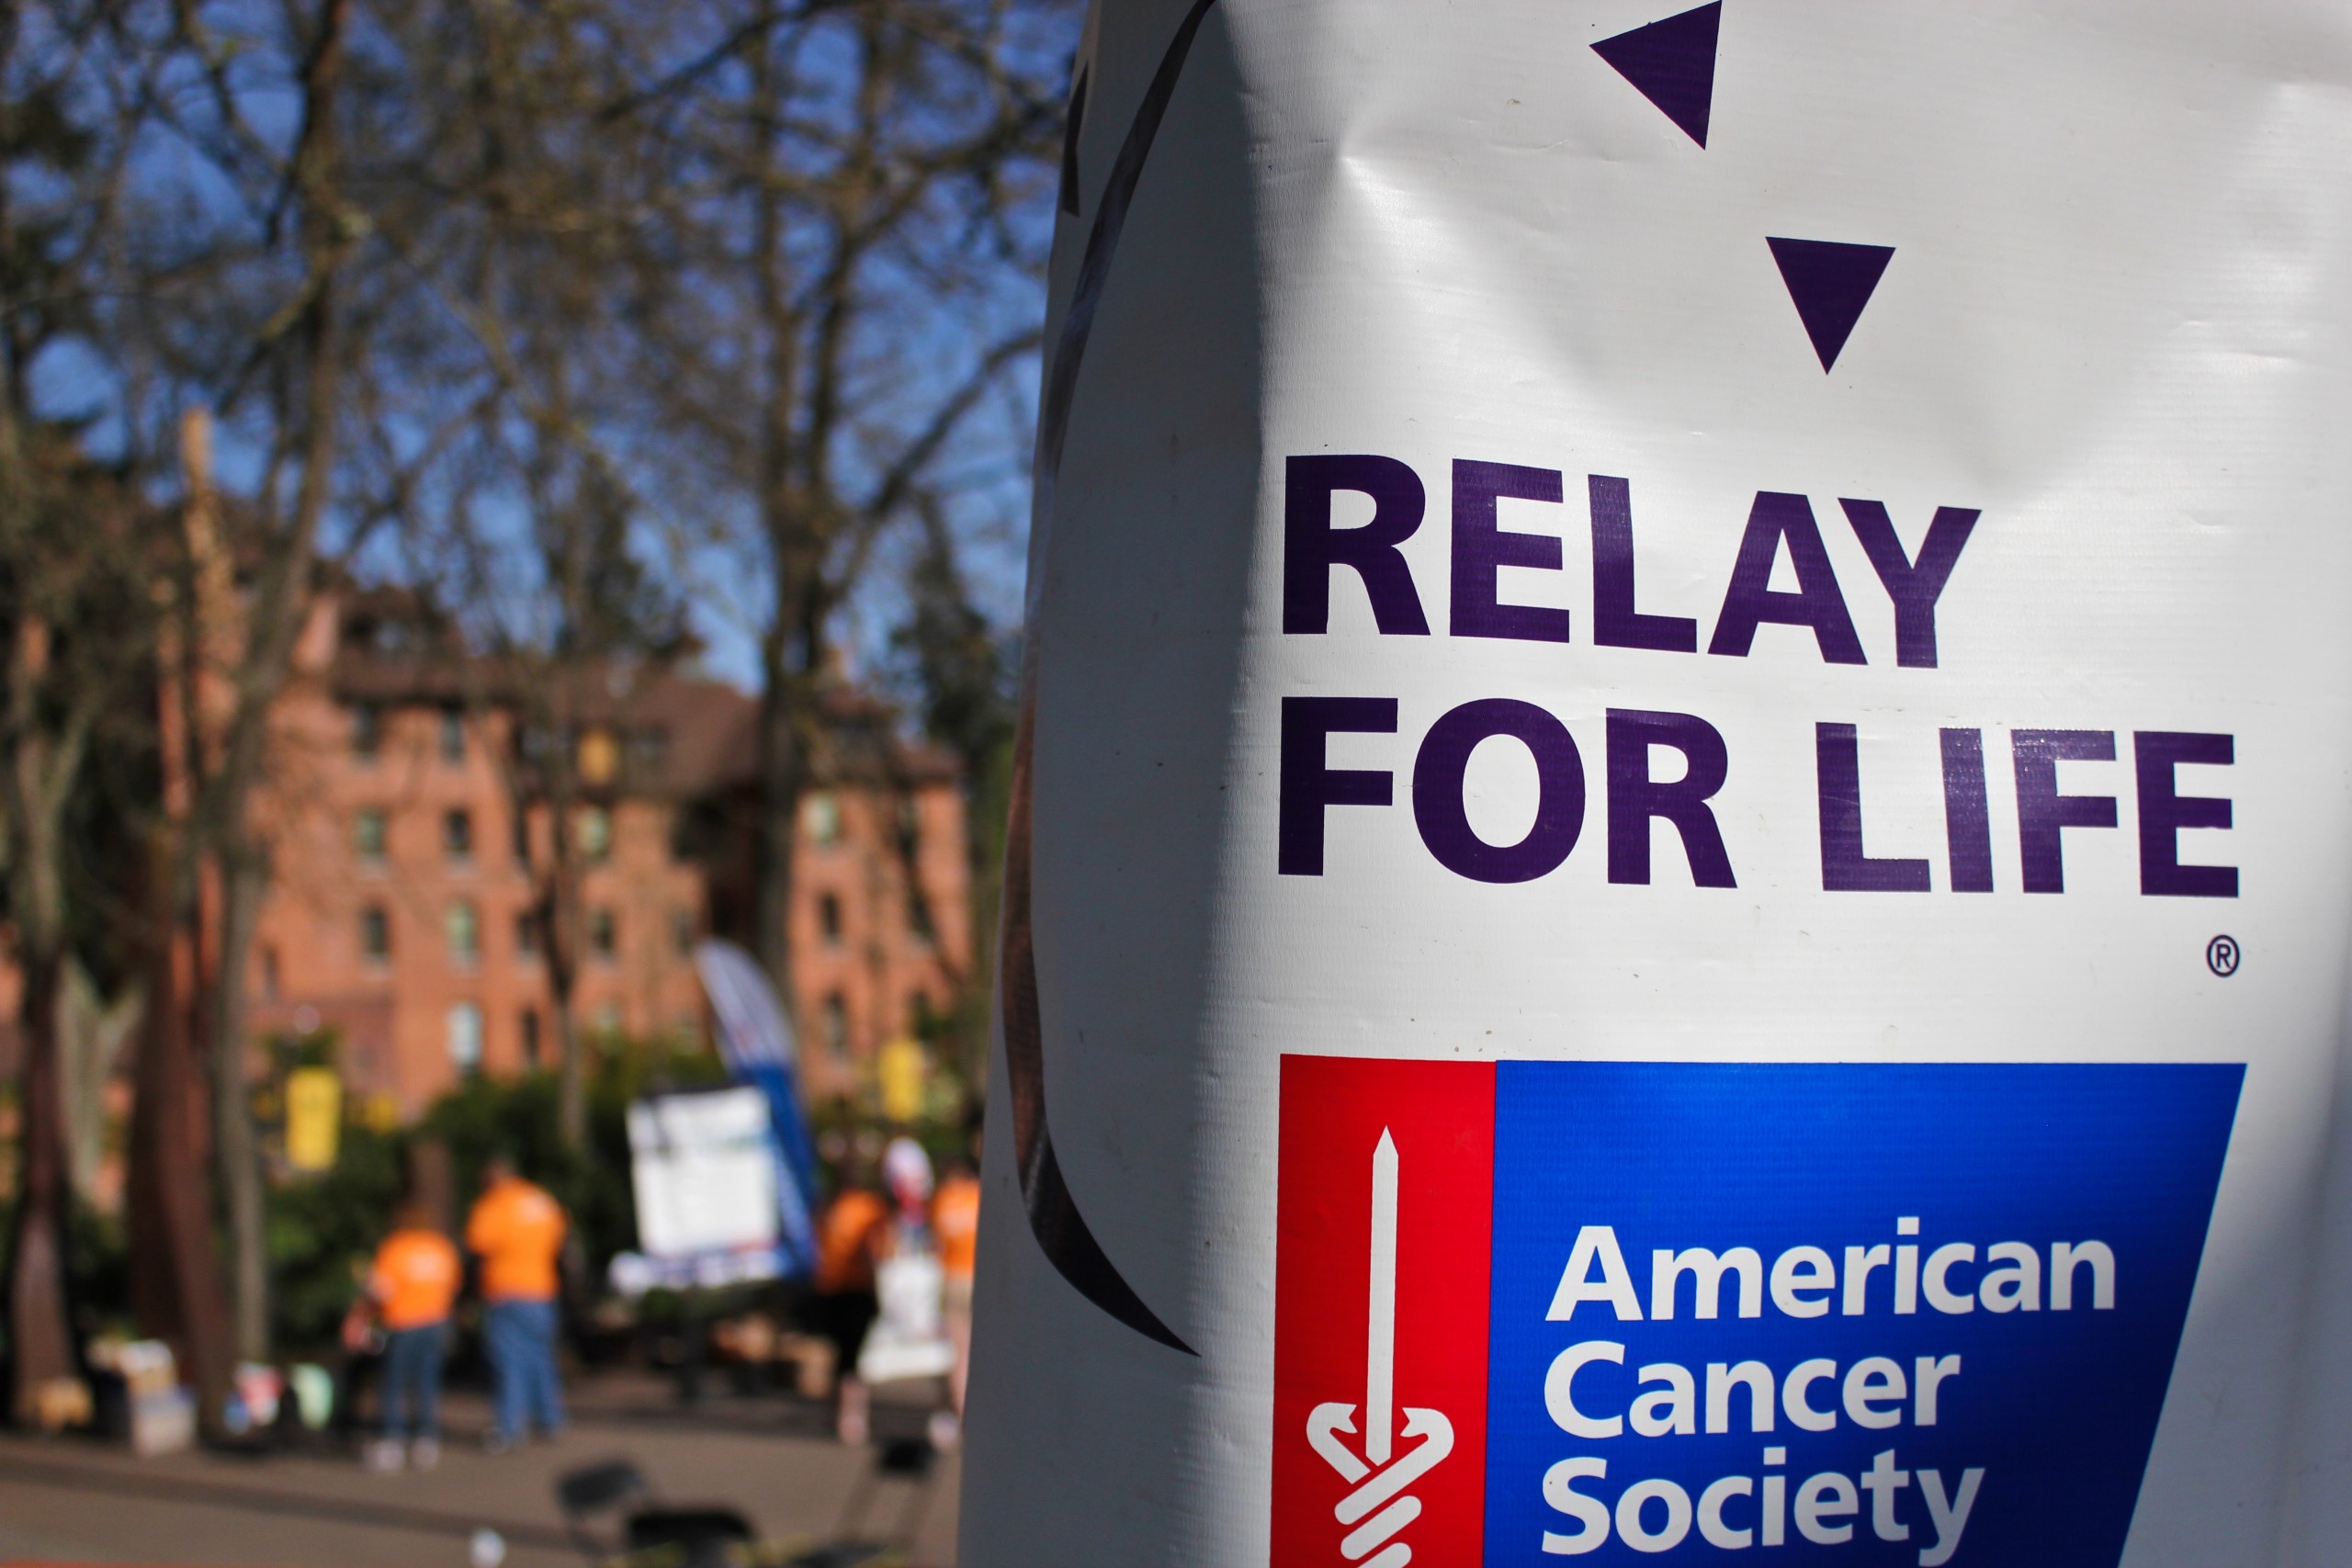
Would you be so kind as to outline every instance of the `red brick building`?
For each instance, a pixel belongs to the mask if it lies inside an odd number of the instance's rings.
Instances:
[[[554,1060],[558,1036],[532,905],[552,841],[547,808],[514,781],[524,743],[541,745],[492,670],[420,652],[396,598],[362,595],[323,602],[307,630],[276,720],[269,785],[258,808],[271,855],[271,886],[250,976],[258,1031],[338,1030],[348,1085],[413,1112],[469,1071],[506,1074]],[[581,787],[573,835],[584,871],[575,1014],[586,1035],[703,1035],[707,1014],[690,951],[707,934],[748,941],[752,896],[755,703],[727,683],[662,669],[611,670],[575,695],[566,737]],[[843,686],[831,698],[832,765],[804,802],[794,887],[794,983],[808,1092],[819,1099],[856,1093],[877,1047],[948,1006],[971,954],[963,805],[953,757],[899,738],[886,708]]]

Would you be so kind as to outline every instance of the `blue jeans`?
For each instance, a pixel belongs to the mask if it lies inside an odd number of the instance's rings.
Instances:
[[[442,1372],[445,1325],[437,1324],[388,1333],[380,1395],[382,1437],[400,1442],[411,1435],[425,1438],[438,1438],[437,1404]]]
[[[565,1425],[560,1387],[555,1364],[556,1303],[552,1301],[509,1301],[491,1302],[485,1316],[485,1346],[493,1374],[495,1429],[511,1439],[520,1439],[533,1421],[545,1432],[554,1432]]]

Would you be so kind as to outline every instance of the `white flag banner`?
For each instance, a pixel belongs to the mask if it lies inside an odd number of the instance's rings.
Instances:
[[[962,1532],[965,1563],[1460,1564],[1715,1561],[2063,1568],[2323,1564],[2352,1540],[2352,1111],[2343,1079],[2352,892],[2352,11],[2311,0],[1700,5],[1099,0],[1077,57],[1048,321]]]

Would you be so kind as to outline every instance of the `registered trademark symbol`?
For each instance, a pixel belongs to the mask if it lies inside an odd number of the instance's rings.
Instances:
[[[2213,936],[2207,945],[2205,954],[2208,966],[2211,973],[2217,976],[2226,977],[2234,974],[2241,961],[2240,947],[2235,938],[2226,934]]]

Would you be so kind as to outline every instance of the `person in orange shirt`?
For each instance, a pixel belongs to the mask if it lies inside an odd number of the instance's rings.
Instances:
[[[562,1429],[565,1418],[555,1358],[559,1261],[568,1228],[566,1213],[550,1193],[520,1177],[510,1158],[498,1155],[485,1167],[486,1187],[469,1213],[465,1237],[467,1249],[481,1259],[480,1283],[486,1304],[484,1339],[494,1379],[494,1425],[483,1441],[490,1452],[503,1451],[523,1438],[533,1421],[547,1437]]]
[[[944,1279],[943,1327],[956,1354],[949,1376],[951,1406],[959,1419],[963,1412],[968,1369],[973,1288],[981,1189],[976,1168],[980,1134],[974,1125],[972,1159],[955,1161],[932,1201],[931,1224]]]
[[[822,1213],[818,1226],[814,1309],[819,1331],[833,1347],[836,1371],[836,1430],[843,1443],[863,1443],[868,1431],[867,1390],[856,1372],[859,1352],[878,1313],[875,1266],[890,1218],[890,1208],[861,1168],[845,1161],[840,1170],[836,1193]]]
[[[447,1320],[461,1280],[461,1264],[456,1247],[433,1225],[422,1205],[413,1201],[402,1205],[392,1231],[379,1247],[366,1285],[386,1335],[380,1436],[367,1454],[370,1469],[396,1471],[405,1459],[420,1470],[432,1470],[439,1459],[437,1406]]]

